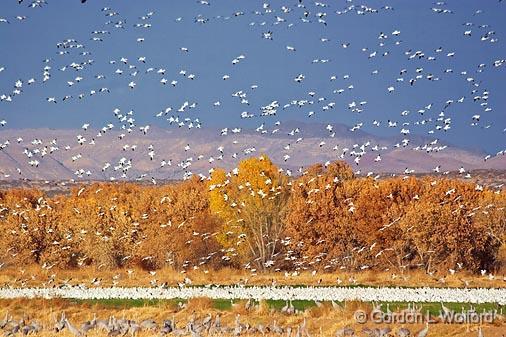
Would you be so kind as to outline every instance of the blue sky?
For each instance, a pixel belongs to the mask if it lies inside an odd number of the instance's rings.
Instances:
[[[0,7],[0,16],[11,23],[0,23],[0,71],[0,94],[11,94],[16,80],[23,80],[22,94],[14,96],[12,102],[0,102],[0,120],[5,119],[9,128],[80,128],[85,122],[98,129],[110,122],[118,125],[112,112],[116,107],[126,112],[133,109],[137,126],[149,124],[169,128],[166,118],[172,115],[201,120],[203,127],[235,127],[254,128],[263,123],[271,130],[276,121],[296,120],[329,124],[342,123],[351,126],[363,122],[362,130],[378,135],[399,135],[403,122],[410,132],[444,140],[454,144],[495,152],[505,148],[506,97],[503,93],[506,66],[493,67],[494,61],[506,58],[504,14],[506,3],[497,1],[445,1],[444,6],[432,1],[329,1],[326,7],[316,5],[315,1],[301,1],[306,8],[298,8],[299,1],[270,1],[267,10],[261,1],[240,1],[210,0],[210,6],[192,0],[108,1],[88,0],[85,5],[76,0],[50,0],[42,8],[27,8],[30,1],[4,0]],[[55,44],[65,39],[75,39],[86,48],[69,50],[69,54],[59,55]],[[451,130],[435,130],[435,124],[443,125],[443,121],[436,121],[448,100],[456,101],[444,113],[443,119],[451,118]],[[260,116],[260,109],[273,101],[278,101],[280,106],[275,116]],[[81,71],[59,69],[74,62],[78,63],[93,59],[93,64]],[[292,100],[315,100],[311,106],[280,108]],[[347,106],[353,102],[367,101],[361,113],[353,112]],[[94,30],[107,30],[102,42],[89,40]],[[176,111],[185,101],[198,103],[196,108],[180,113]],[[357,15],[360,4],[376,9],[378,13]],[[247,93],[248,106],[231,94],[240,90]],[[43,66],[51,66],[51,79],[42,84]],[[491,30],[498,42],[481,41],[480,37]],[[89,96],[89,91],[107,87],[111,93]],[[174,110],[162,119],[154,116],[168,106]],[[127,22],[120,29],[104,23],[110,20]],[[407,58],[417,50],[425,53],[423,60]],[[193,81],[179,74],[181,69],[197,76]],[[483,96],[484,91],[489,93],[487,101],[473,101],[473,96]],[[74,80],[77,75],[84,79],[70,88],[66,82]],[[325,24],[319,23],[315,15],[326,12]],[[247,120],[239,117],[244,110],[256,116]],[[451,10],[450,14],[437,14],[432,7]],[[411,87],[409,80],[420,74],[424,76]],[[232,60],[240,55],[246,56],[239,64],[232,65]],[[262,38],[262,33],[273,31],[273,40]],[[205,23],[194,22],[199,14],[209,20]],[[471,126],[473,115],[480,115],[479,124]],[[323,110],[322,106],[335,101],[334,109]],[[293,80],[300,73],[306,78],[300,84]],[[352,5],[357,7],[343,14],[336,13]],[[150,23],[150,28],[133,27],[138,23]],[[147,21],[140,18],[151,11],[155,13]],[[387,127],[389,121],[398,121],[398,127]],[[57,104],[47,102],[46,97],[56,97]],[[304,11],[309,12],[306,23],[301,21]],[[438,77],[438,81],[426,80],[428,74]],[[36,83],[28,87],[26,80],[36,78]],[[140,56],[146,56],[146,64],[136,61]],[[120,62],[121,57],[129,58],[127,66]],[[104,74],[106,79],[96,80],[96,74]],[[324,63],[311,63],[315,59],[329,60]],[[135,89],[129,89],[128,83],[136,81]],[[160,68],[166,69],[165,75],[155,73]],[[161,86],[160,79],[165,77],[169,83]],[[64,95],[73,95],[71,99],[62,102]],[[373,120],[381,121],[380,128],[373,125]],[[290,7],[290,12],[284,13],[281,6]],[[77,99],[78,93],[86,93],[85,98]],[[414,124],[430,117],[431,122]],[[28,17],[22,21],[15,19],[18,15]],[[121,75],[113,73],[119,68],[125,72]],[[288,51],[285,46],[294,46],[296,51]],[[222,75],[230,75],[230,80],[223,81]],[[179,81],[175,87],[168,84],[173,80]],[[479,63],[487,65],[478,73]],[[392,94],[387,91],[390,86],[396,87]],[[215,101],[221,101],[219,108],[212,105]],[[146,73],[148,67],[153,67],[155,72]],[[332,92],[344,88],[342,95]],[[400,114],[405,110],[410,111],[406,117]],[[188,48],[189,52],[180,51],[181,46]],[[400,69],[407,69],[406,74],[400,75]],[[135,40],[141,37],[145,39],[141,44]],[[383,32],[388,38],[378,39]],[[471,29],[471,37],[463,34]],[[252,90],[250,85],[258,85],[258,89]],[[118,15],[107,17],[114,10]],[[137,76],[128,75],[137,69]],[[397,29],[401,35],[391,35]],[[463,104],[456,102],[465,96]],[[383,9],[386,4],[394,10]],[[375,50],[376,57],[368,57]],[[78,55],[85,50],[89,55]],[[341,43],[350,43],[347,49]]]

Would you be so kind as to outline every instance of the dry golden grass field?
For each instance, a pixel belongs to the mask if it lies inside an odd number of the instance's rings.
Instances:
[[[195,285],[219,284],[224,285],[242,284],[255,285],[335,285],[345,286],[362,285],[366,286],[435,287],[452,287],[456,288],[469,287],[502,288],[506,286],[506,278],[504,274],[492,275],[488,274],[483,276],[461,271],[454,274],[439,274],[429,275],[421,271],[414,271],[403,273],[370,271],[352,272],[317,273],[313,275],[309,270],[297,274],[280,272],[276,273],[260,273],[256,274],[251,272],[225,268],[217,270],[194,270],[184,273],[178,272],[169,268],[164,268],[151,273],[139,268],[109,270],[92,267],[73,269],[43,269],[38,265],[25,267],[5,267],[0,270],[0,285],[5,285],[19,287],[60,285],[64,283],[71,285],[84,284],[89,287],[98,286],[104,287],[115,286],[131,287],[136,286],[149,286],[158,285],[176,286],[187,278]]]

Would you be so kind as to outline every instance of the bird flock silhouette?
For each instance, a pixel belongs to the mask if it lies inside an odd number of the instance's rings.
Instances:
[[[134,336],[146,331],[151,334],[178,336],[237,336],[243,335],[254,336],[272,335],[277,336],[310,336],[307,319],[303,319],[302,323],[295,325],[280,325],[275,318],[269,323],[247,323],[241,320],[241,314],[236,315],[233,324],[229,325],[222,322],[222,318],[220,312],[215,315],[209,313],[202,317],[194,313],[188,318],[185,324],[178,328],[175,315],[159,323],[153,319],[136,320],[111,316],[105,319],[101,319],[95,314],[91,320],[84,321],[80,326],[73,324],[63,312],[57,320],[55,315],[49,327],[44,329],[41,323],[36,320],[29,321],[24,318],[19,320],[15,319],[7,313],[3,321],[0,321],[0,328],[6,328],[7,335],[14,335],[20,331],[25,335],[39,333],[45,331],[51,331],[56,335],[62,331],[68,330],[71,335],[79,337],[84,336],[95,331],[101,332],[110,336],[123,336],[127,335]],[[368,336],[387,336],[394,331],[388,327],[371,329],[364,327],[361,331]],[[339,337],[355,335],[355,330],[347,326],[336,331],[335,336]],[[411,335],[410,329],[400,327],[396,332],[399,337],[407,337]],[[259,305],[250,300],[244,305],[247,311],[257,310]],[[428,323],[424,328],[416,333],[417,337],[426,337],[429,330]],[[292,303],[287,301],[286,305],[282,310],[287,313],[296,311]],[[479,328],[479,337],[483,337]],[[418,311],[409,308],[414,313]]]
[[[55,312],[51,316],[51,322],[44,322],[24,316],[20,319],[14,319],[10,313],[6,312],[5,317],[0,323],[0,329],[4,330],[7,336],[11,336],[21,333],[26,336],[48,331],[56,335],[68,330],[71,335],[80,337],[98,332],[110,336],[135,336],[147,331],[149,335],[172,336],[238,336],[242,335],[253,336],[283,336],[308,337],[317,332],[312,325],[311,318],[304,317],[299,324],[289,323],[282,324],[274,317],[269,322],[261,321],[251,322],[244,321],[240,314],[235,314],[232,324],[225,323],[222,319],[222,313],[208,313],[204,315],[198,315],[194,310],[192,314],[187,314],[186,323],[180,317],[177,323],[175,314],[169,319],[163,319],[160,323],[154,318],[141,319],[127,318],[124,314],[121,319],[113,315],[103,319],[93,313],[93,318],[77,324],[75,319],[69,319],[63,311],[57,319]],[[423,329],[415,329],[402,326],[392,328],[388,326],[377,327],[373,328],[365,327],[358,329],[353,328],[349,325],[336,329],[333,335],[337,337],[360,335],[374,337],[386,337],[390,336],[407,337],[411,336],[424,337],[429,335],[429,322],[425,322]],[[249,299],[244,303],[230,301],[233,308],[247,314],[257,312],[261,308],[259,302]],[[305,311],[296,308],[291,300],[286,300],[286,304],[280,309],[281,313],[287,316],[299,315]],[[423,306],[409,302],[406,309],[394,309],[400,312],[410,315],[421,315]],[[453,310],[440,303],[439,315],[433,316],[441,318],[447,315],[466,314],[464,307],[460,313]],[[385,305],[374,302],[371,312],[384,312],[392,315],[389,304]],[[331,301],[331,310],[338,312],[344,308],[338,303]],[[179,301],[176,313],[187,310],[187,304]],[[481,325],[477,330],[478,337],[484,337]],[[472,307],[467,313],[477,314],[476,308]],[[323,303],[315,301],[316,306],[323,307]],[[498,312],[488,312],[501,316]]]

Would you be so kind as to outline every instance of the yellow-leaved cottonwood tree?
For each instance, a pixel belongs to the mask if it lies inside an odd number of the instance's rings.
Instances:
[[[238,255],[242,262],[253,261],[256,265],[250,267],[263,270],[273,265],[276,258],[281,248],[280,240],[284,229],[282,217],[289,195],[288,177],[279,170],[265,154],[257,158],[251,158],[241,161],[237,168],[228,173],[220,169],[214,171],[209,182],[210,196],[210,208],[224,223],[222,231],[218,237],[219,242],[227,249],[230,255]]]

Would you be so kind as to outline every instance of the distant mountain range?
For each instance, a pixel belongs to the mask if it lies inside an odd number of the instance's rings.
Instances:
[[[456,170],[463,167],[467,170],[480,169],[506,169],[506,155],[495,156],[485,161],[485,154],[449,145],[442,152],[426,151],[432,147],[445,146],[441,143],[430,145],[431,139],[412,135],[407,146],[402,146],[402,137],[378,137],[359,130],[351,132],[345,125],[333,124],[333,131],[327,130],[325,124],[308,124],[296,122],[284,122],[278,129],[246,130],[236,133],[231,130],[174,128],[164,129],[152,127],[145,136],[137,127],[132,133],[110,130],[98,137],[99,130],[43,129],[6,129],[0,132],[0,144],[5,144],[0,153],[0,179],[7,180],[23,178],[35,180],[91,179],[96,180],[120,178],[124,168],[128,167],[126,179],[135,179],[142,175],[159,179],[179,179],[183,177],[184,167],[191,163],[185,170],[195,173],[206,173],[213,167],[233,168],[240,159],[265,153],[282,168],[292,170],[295,175],[299,167],[306,167],[312,164],[340,159],[344,149],[348,148],[343,158],[358,171],[380,173],[400,173],[407,169],[413,170],[417,173],[431,172],[438,165],[441,171]],[[354,161],[356,156],[349,154],[363,152],[360,148],[365,144],[366,151],[357,165]],[[79,144],[77,135],[84,137],[83,145]],[[149,155],[151,145],[155,153],[152,160]],[[161,167],[162,159],[172,164]],[[36,160],[39,167],[34,166]],[[103,170],[109,162],[109,167]],[[24,141],[18,142],[19,137]]]

